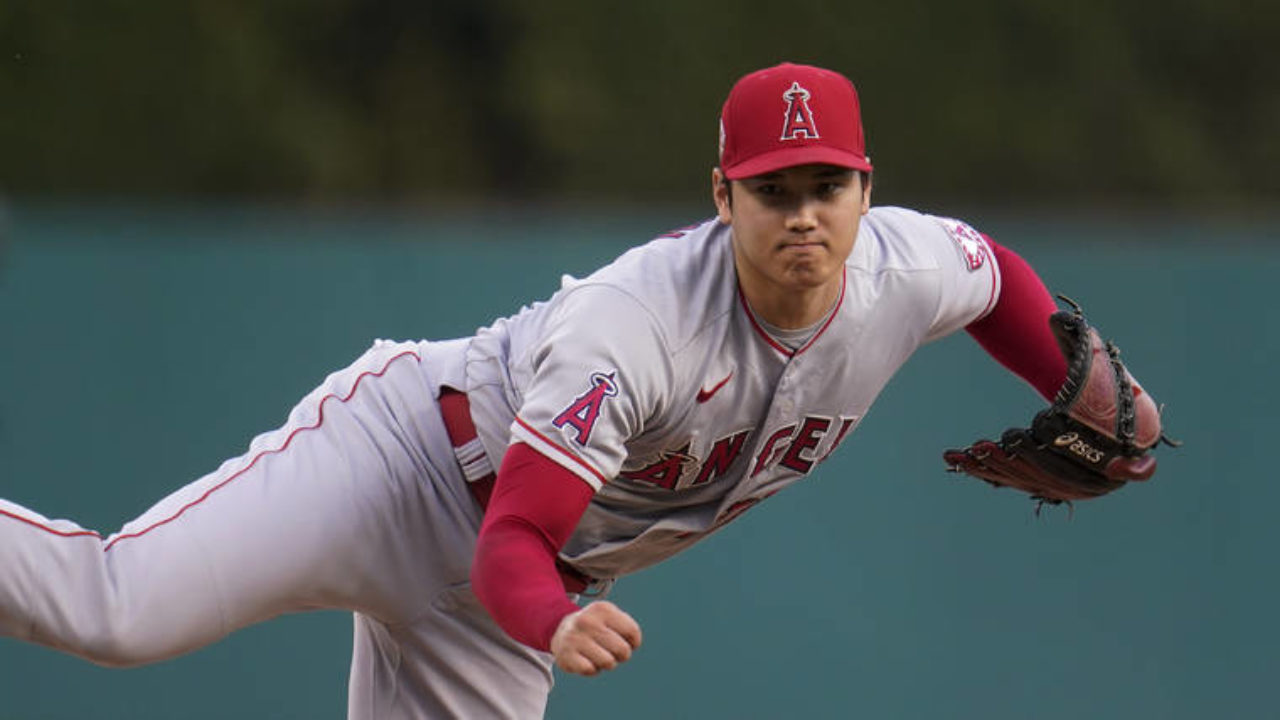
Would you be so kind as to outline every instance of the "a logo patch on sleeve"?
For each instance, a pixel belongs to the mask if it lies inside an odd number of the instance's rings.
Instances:
[[[954,219],[942,218],[941,222],[961,250],[968,268],[972,272],[982,268],[986,262],[988,253],[987,246],[980,233],[966,223]]]
[[[619,391],[615,379],[616,371],[611,373],[595,372],[590,376],[589,389],[579,396],[555,417],[552,424],[556,427],[566,431],[566,426],[577,434],[573,439],[580,445],[586,445],[600,412],[603,401],[607,398],[616,396]]]

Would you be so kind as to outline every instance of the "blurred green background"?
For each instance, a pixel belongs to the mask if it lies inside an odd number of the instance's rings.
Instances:
[[[1280,191],[1280,83],[1280,12],[1275,4],[1235,0],[1171,0],[1167,2],[1008,0],[780,3],[772,0],[606,3],[579,0],[313,0],[160,2],[156,0],[5,0],[0,9],[0,188],[15,193],[265,196],[313,201],[490,202],[494,199],[600,203],[687,202],[704,192],[715,153],[718,108],[735,77],[781,60],[818,63],[847,73],[861,89],[870,148],[888,201],[1008,203],[1257,206]]]
[[[292,403],[379,338],[456,337],[554,291],[561,273],[584,273],[655,234],[711,215],[707,189],[719,105],[737,75],[787,58],[841,69],[861,88],[878,202],[961,216],[1021,252],[1054,289],[1077,298],[1160,400],[1184,449],[1160,451],[1162,470],[1152,483],[1037,517],[1025,498],[945,475],[937,451],[1029,418],[1038,400],[961,335],[925,349],[896,377],[865,424],[820,471],[684,556],[619,584],[614,597],[645,624],[646,645],[625,670],[594,679],[562,678],[550,702],[550,719],[619,718],[1272,718],[1277,670],[1276,487],[1269,448],[1280,394],[1271,380],[1280,329],[1270,310],[1279,263],[1280,8],[1233,1],[1116,2],[676,3],[349,1],[204,2],[0,1],[0,496],[109,532],[283,421]],[[107,670],[15,641],[0,641],[0,718],[338,718],[344,716],[350,618],[330,612],[279,618],[183,658],[140,670]]]

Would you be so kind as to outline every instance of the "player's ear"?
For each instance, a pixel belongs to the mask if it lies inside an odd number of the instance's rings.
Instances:
[[[862,203],[861,214],[865,215],[869,212],[870,206],[870,199],[872,187],[872,174],[869,172],[859,172],[862,183]]]
[[[718,218],[722,224],[730,224],[732,216],[731,209],[731,190],[730,183],[718,167],[717,167],[712,169],[711,180],[712,184],[713,200],[717,209]]]

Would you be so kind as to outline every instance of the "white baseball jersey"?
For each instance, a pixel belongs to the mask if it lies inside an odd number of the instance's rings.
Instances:
[[[481,439],[497,467],[510,439],[530,444],[598,490],[561,557],[594,578],[614,578],[651,565],[703,539],[748,508],[813,471],[854,429],[893,374],[918,346],[970,323],[990,310],[999,294],[999,272],[981,235],[962,222],[889,207],[872,209],[865,217],[845,271],[845,283],[834,310],[803,345],[792,351],[765,331],[738,290],[729,228],[715,220],[638,247],[583,280],[568,278],[554,297],[479,332],[466,355],[465,381]]]
[[[598,490],[561,555],[582,571],[605,580],[646,567],[696,542],[771,494],[811,472],[854,429],[889,378],[916,347],[984,315],[998,295],[999,276],[985,241],[964,223],[884,207],[865,216],[835,309],[794,351],[767,333],[738,294],[729,229],[715,221],[644,244],[584,280],[569,279],[555,296],[466,338],[442,342],[378,343],[351,366],[334,374],[296,406],[283,427],[255,438],[246,453],[173,493],[110,537],[0,499],[0,632],[114,666],[154,662],[206,645],[236,629],[280,614],[314,608],[350,609],[356,617],[348,712],[351,718],[527,718],[541,716],[552,682],[550,655],[521,645],[501,630],[471,592],[468,577],[481,517],[436,404],[442,384],[467,390],[484,455],[496,468],[511,441],[528,442]]]

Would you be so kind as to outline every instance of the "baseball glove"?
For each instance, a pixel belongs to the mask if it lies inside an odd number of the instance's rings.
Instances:
[[[1026,492],[1043,505],[1103,496],[1134,480],[1146,480],[1154,474],[1157,462],[1150,451],[1160,441],[1177,446],[1162,433],[1159,407],[1128,372],[1114,343],[1102,341],[1096,330],[1088,325],[1079,306],[1063,297],[1075,310],[1057,312],[1048,321],[1067,363],[1067,378],[1048,408],[1038,412],[1028,428],[1006,429],[999,443],[982,438],[966,448],[946,450],[943,455],[950,471],[967,473],[998,487],[1012,487]]]

